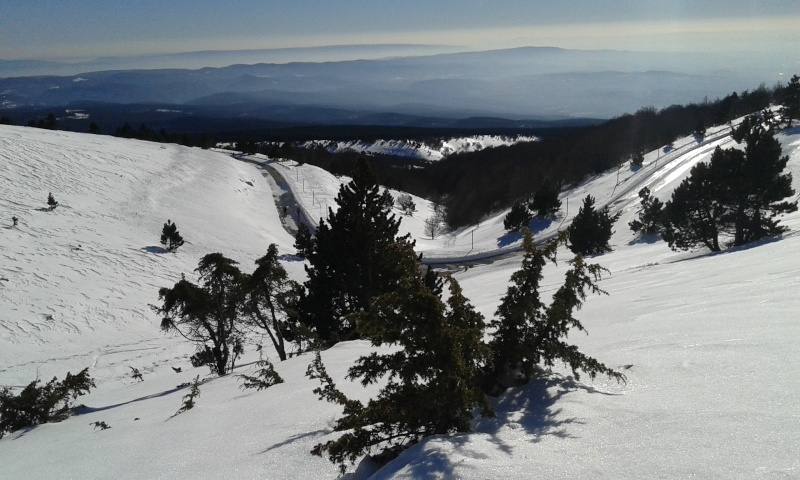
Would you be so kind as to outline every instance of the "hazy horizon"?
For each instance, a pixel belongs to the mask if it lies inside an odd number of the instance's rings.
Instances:
[[[407,2],[400,7],[388,2],[356,0],[344,4],[298,0],[290,4],[273,1],[235,0],[222,7],[208,0],[161,2],[145,0],[133,4],[119,0],[67,2],[7,0],[0,3],[0,60],[34,60],[69,61],[110,57],[129,57],[212,51],[283,49],[353,45],[430,45],[445,49],[488,50],[528,46],[546,46],[570,49],[596,50],[601,49],[659,52],[735,53],[792,58],[800,43],[800,3],[772,0],[755,5],[749,0],[712,0],[697,4],[690,2],[626,1],[600,4],[586,0],[570,0],[558,3],[507,1],[499,4],[482,0],[437,3]]]

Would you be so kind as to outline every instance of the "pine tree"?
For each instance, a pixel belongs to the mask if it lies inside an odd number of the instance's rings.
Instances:
[[[733,245],[738,246],[785,232],[787,228],[778,224],[777,215],[797,211],[797,201],[792,202],[784,200],[794,194],[791,173],[783,173],[789,160],[789,156],[782,156],[782,147],[771,131],[764,128],[756,127],[745,138],[746,146],[743,155],[735,154],[736,150],[727,150],[719,155],[716,151],[711,160],[712,168],[715,164],[715,156],[719,157],[717,161],[727,160],[727,164],[717,167],[727,171],[726,182],[726,200],[729,206],[728,222],[733,224],[734,232]]]
[[[792,126],[792,119],[800,119],[800,78],[795,73],[790,80],[786,88],[784,103],[784,107],[781,112],[788,126]]]
[[[169,219],[163,226],[160,240],[161,244],[166,246],[169,252],[176,251],[178,247],[182,246],[184,243],[183,237],[178,232],[176,224],[171,222]]]
[[[596,284],[603,270],[599,265],[585,263],[581,255],[577,255],[565,275],[565,282],[556,292],[550,305],[544,304],[539,291],[544,267],[548,261],[555,263],[557,246],[566,243],[567,235],[563,233],[540,248],[535,246],[531,232],[526,230],[523,242],[524,255],[521,268],[510,277],[512,284],[503,298],[490,325],[494,331],[490,345],[494,367],[485,380],[485,389],[495,395],[514,384],[527,382],[540,366],[551,367],[557,362],[562,362],[570,367],[577,380],[581,371],[593,378],[598,374],[603,374],[620,381],[624,381],[624,376],[578,350],[576,346],[567,344],[565,340],[571,329],[585,331],[580,321],[572,316],[573,312],[581,307],[587,293],[604,293]]]
[[[574,253],[584,255],[599,254],[611,251],[609,241],[613,233],[613,225],[621,214],[611,215],[607,206],[600,210],[595,210],[595,200],[591,195],[587,195],[579,211],[568,228],[569,236],[569,248]]]
[[[529,208],[536,216],[543,217],[554,215],[559,211],[562,202],[558,199],[559,193],[559,186],[548,178],[542,182],[539,188],[535,193]]]
[[[644,158],[644,152],[642,149],[638,149],[630,156],[630,164],[632,168],[637,169],[643,166]]]
[[[719,189],[719,180],[713,178],[715,174],[706,163],[700,162],[691,169],[690,173],[673,192],[670,200],[664,206],[664,217],[666,226],[663,236],[671,248],[686,250],[702,244],[712,251],[720,251],[719,236],[723,227],[723,219],[724,209],[718,200],[719,196],[714,190]]]
[[[300,222],[295,238],[294,246],[297,252],[296,254],[302,258],[307,258],[310,253],[313,252],[314,244],[314,240],[308,227],[304,222]]]
[[[329,208],[328,222],[321,220],[316,233],[313,250],[308,256],[306,291],[299,304],[301,317],[316,333],[323,342],[330,344],[340,340],[357,338],[356,325],[347,318],[350,313],[369,309],[374,298],[393,289],[402,275],[398,268],[399,261],[395,250],[388,247],[399,241],[409,243],[408,236],[398,237],[400,221],[391,212],[394,202],[390,194],[379,186],[365,159],[360,157],[350,183],[341,186],[336,199],[339,209],[335,212]]]
[[[55,377],[43,386],[39,379],[30,383],[17,395],[13,395],[8,387],[0,387],[0,439],[4,434],[45,423],[62,421],[73,413],[73,402],[79,396],[89,393],[91,389],[96,387],[93,379],[88,375],[88,367],[75,375],[68,372],[64,379],[60,381]]]
[[[336,439],[316,446],[314,453],[325,454],[344,471],[346,462],[352,463],[363,453],[378,451],[378,464],[391,460],[402,450],[428,436],[469,431],[474,409],[478,406],[486,416],[494,413],[481,387],[482,372],[489,359],[489,350],[482,342],[484,318],[468,303],[455,279],[448,279],[450,294],[446,305],[426,287],[413,251],[409,244],[397,244],[396,248],[403,252],[403,265],[406,275],[392,292],[378,296],[371,310],[356,315],[364,333],[375,346],[390,344],[401,348],[389,353],[376,352],[358,359],[348,372],[348,379],[358,380],[364,385],[386,381],[379,393],[365,404],[348,398],[337,388],[325,370],[319,355],[309,367],[308,375],[322,383],[315,391],[321,398],[342,405],[344,409],[343,416],[337,420],[333,430],[346,433]]]
[[[253,389],[260,391],[280,383],[284,382],[283,378],[276,372],[272,363],[267,359],[260,355],[259,360],[256,364],[259,368],[253,376],[243,374],[236,376],[244,381],[240,386],[241,389]]]
[[[199,384],[200,386],[199,375],[192,382],[190,390],[187,394],[182,397],[182,404],[179,410],[172,416],[176,416],[189,410],[195,407],[195,400],[200,394]]]
[[[48,206],[51,211],[55,209],[59,204],[54,198],[51,192],[48,195],[47,202]]]
[[[641,207],[638,218],[630,222],[629,225],[632,231],[644,235],[654,234],[663,232],[664,228],[664,216],[663,211],[664,205],[661,201],[650,194],[650,190],[644,186],[638,193],[641,200]]]
[[[298,285],[289,279],[286,271],[278,260],[278,250],[276,244],[271,244],[268,248],[268,252],[256,261],[257,269],[250,275],[243,275],[241,281],[243,292],[242,309],[249,317],[249,324],[267,333],[281,361],[287,358],[284,334],[286,327],[288,312],[296,294]]]
[[[504,219],[504,228],[510,232],[518,232],[522,229],[528,227],[533,215],[528,209],[527,205],[521,202],[518,202],[513,205],[511,209]]]
[[[241,289],[242,275],[235,262],[219,253],[211,253],[201,259],[196,270],[200,277],[200,285],[196,285],[183,278],[171,288],[160,288],[159,299],[163,302],[161,306],[150,306],[158,315],[162,316],[161,329],[166,332],[174,332],[196,344],[197,352],[193,358],[193,365],[207,364],[212,372],[221,376],[233,369],[237,357],[242,351],[240,335],[240,327]]]
[[[745,150],[716,148],[708,164],[702,162],[693,167],[689,176],[673,192],[672,198],[665,206],[664,213],[667,226],[664,236],[673,249],[688,249],[702,244],[713,251],[720,251],[720,235],[732,236],[731,244],[736,246],[785,232],[786,228],[780,225],[776,217],[781,214],[796,211],[798,203],[784,200],[794,194],[791,173],[783,173],[788,161],[788,156],[781,156],[781,145],[771,132],[749,117],[734,130],[733,138],[746,143]]]

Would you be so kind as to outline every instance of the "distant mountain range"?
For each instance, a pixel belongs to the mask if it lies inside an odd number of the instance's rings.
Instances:
[[[642,52],[584,51],[529,47],[491,51],[396,57],[379,59],[318,62],[240,64],[219,68],[128,70],[108,70],[60,76],[39,76],[0,78],[0,109],[5,112],[56,107],[82,109],[116,105],[157,105],[159,109],[185,112],[185,116],[205,117],[242,122],[249,120],[296,124],[399,124],[438,123],[474,117],[545,121],[582,118],[608,118],[651,105],[658,108],[716,98],[766,82],[772,70],[740,67],[730,58],[699,54],[655,54]],[[224,56],[217,51],[183,55],[198,61],[216,56],[219,62]],[[244,57],[255,58],[255,52],[240,52]],[[406,50],[396,45],[398,54]]]

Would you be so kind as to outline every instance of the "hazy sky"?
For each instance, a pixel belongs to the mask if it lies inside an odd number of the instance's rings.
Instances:
[[[462,46],[478,50],[528,45],[586,49],[725,52],[749,51],[800,56],[800,0],[524,0],[520,1],[486,0],[435,1],[333,0],[157,0],[0,0],[0,59],[58,59],[68,57],[120,56],[195,51],[299,47],[332,45],[406,43]]]

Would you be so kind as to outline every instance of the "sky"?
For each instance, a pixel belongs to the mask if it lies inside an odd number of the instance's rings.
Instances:
[[[363,44],[422,44],[455,46],[478,50],[524,46],[553,46],[565,48],[664,51],[736,52],[747,51],[791,54],[800,50],[800,3],[795,0],[714,0],[698,1],[676,0],[566,0],[557,2],[537,0],[388,1],[384,0],[349,0],[343,3],[318,0],[230,0],[223,3],[210,0],[139,0],[67,1],[39,0],[1,0],[0,5],[0,60],[45,59],[51,60],[174,53],[194,51],[260,49]]]

